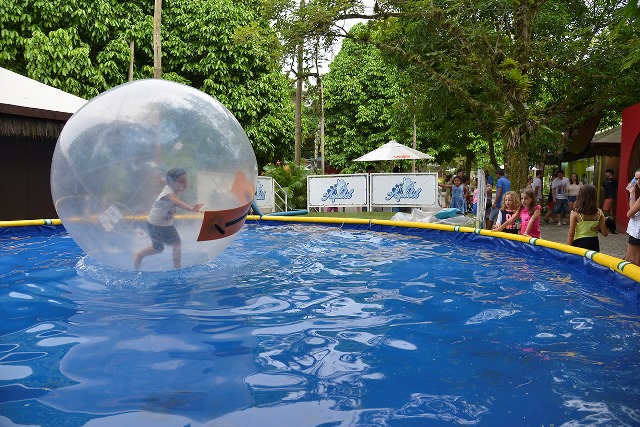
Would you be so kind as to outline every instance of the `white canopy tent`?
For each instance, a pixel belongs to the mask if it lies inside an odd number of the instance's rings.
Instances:
[[[401,144],[394,140],[392,140],[376,149],[354,160],[354,161],[365,162],[377,161],[398,160],[432,159],[435,157],[419,151]]]
[[[0,67],[0,151],[0,182],[12,183],[3,188],[5,198],[9,203],[0,204],[0,218],[8,220],[55,218],[57,214],[51,200],[50,185],[50,175],[51,157],[61,130],[67,120],[88,101],[86,100]]]
[[[66,120],[88,101],[58,89],[0,67],[0,113],[56,120]]]

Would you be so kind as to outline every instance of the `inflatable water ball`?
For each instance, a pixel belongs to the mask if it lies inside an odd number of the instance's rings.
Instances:
[[[68,233],[91,258],[118,269],[158,271],[191,266],[209,261],[230,245],[244,222],[254,196],[257,177],[257,166],[255,154],[245,133],[235,117],[220,103],[206,94],[185,85],[157,79],[136,81],[118,86],[96,97],[74,114],[64,126],[54,151],[51,172],[51,191],[56,210]]]

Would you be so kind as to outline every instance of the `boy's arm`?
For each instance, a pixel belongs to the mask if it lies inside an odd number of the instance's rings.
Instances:
[[[184,202],[178,197],[176,193],[171,193],[166,196],[166,198],[170,201],[176,206],[188,211],[196,212],[200,212],[200,208],[205,204],[202,203],[191,206]]]

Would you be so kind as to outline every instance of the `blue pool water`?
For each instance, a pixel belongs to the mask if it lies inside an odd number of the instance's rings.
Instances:
[[[62,426],[371,426],[528,425],[533,426],[640,425],[640,315],[632,284],[614,285],[604,269],[591,268],[545,253],[501,249],[485,240],[457,240],[452,233],[435,233],[420,236],[298,225],[274,227],[249,224],[228,250],[210,264],[162,274],[119,272],[90,261],[64,232],[10,232],[0,236],[0,426],[21,425]]]

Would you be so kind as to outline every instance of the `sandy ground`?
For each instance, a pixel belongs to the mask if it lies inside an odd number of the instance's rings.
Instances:
[[[599,234],[600,248],[601,252],[619,258],[624,259],[628,240],[628,235],[624,232],[618,232],[618,234],[610,234],[605,237]],[[541,223],[541,238],[544,239],[566,244],[569,227],[568,225],[559,226],[555,223],[546,224],[543,220]]]

